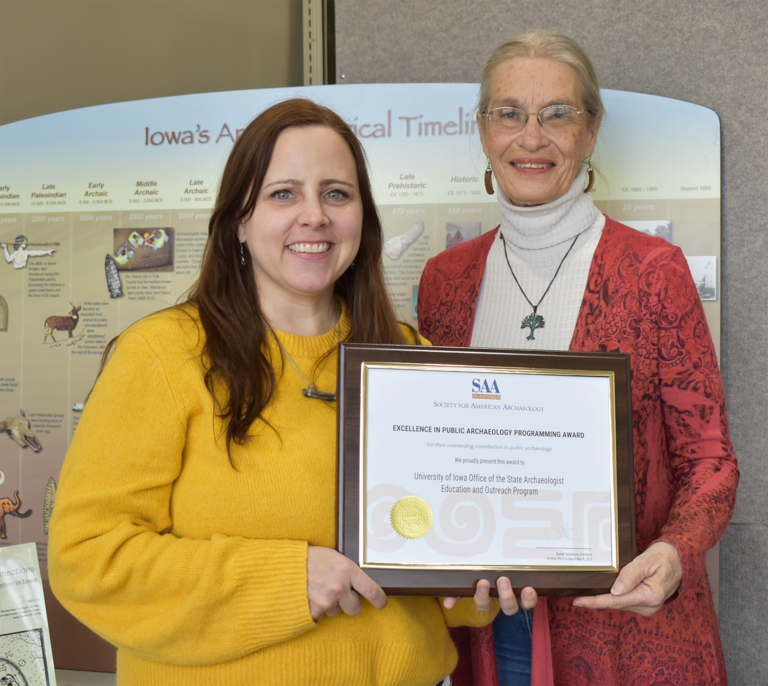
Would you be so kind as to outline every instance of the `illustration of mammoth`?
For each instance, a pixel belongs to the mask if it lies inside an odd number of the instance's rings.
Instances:
[[[21,514],[19,510],[21,503],[18,490],[14,492],[14,497],[15,503],[9,498],[0,498],[0,539],[7,539],[6,532],[5,515],[9,514],[20,518],[24,518],[28,516],[32,513],[31,509]]]

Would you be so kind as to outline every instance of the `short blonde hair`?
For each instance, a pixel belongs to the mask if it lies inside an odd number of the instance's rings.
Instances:
[[[538,30],[520,34],[498,47],[488,59],[483,69],[478,107],[479,113],[486,113],[490,100],[490,92],[493,75],[497,66],[506,60],[518,57],[541,58],[554,60],[570,65],[576,72],[579,78],[585,110],[590,116],[590,122],[593,126],[604,112],[597,76],[593,65],[586,53],[574,40],[557,33]]]

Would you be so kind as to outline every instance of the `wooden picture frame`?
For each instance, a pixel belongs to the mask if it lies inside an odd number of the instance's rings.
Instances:
[[[340,345],[338,416],[338,550],[356,563],[391,595],[472,595],[479,579],[489,579],[495,596],[495,580],[502,575],[509,577],[514,588],[533,586],[541,595],[566,596],[608,593],[620,570],[635,557],[634,486],[630,374],[629,355],[621,353],[541,352],[422,346],[345,344]],[[601,441],[612,446],[612,474],[602,480],[614,483],[609,505],[613,547],[608,545],[613,559],[609,565],[586,564],[592,553],[562,552],[553,553],[554,562],[510,565],[496,563],[487,565],[477,559],[420,563],[375,561],[371,562],[367,538],[366,491],[361,488],[361,478],[374,458],[366,455],[367,432],[379,421],[367,406],[377,404],[365,399],[377,390],[369,379],[380,378],[394,380],[403,372],[422,374],[439,372],[442,379],[464,381],[473,373],[479,391],[499,389],[478,387],[482,376],[518,381],[530,376],[529,385],[545,378],[555,383],[581,384],[581,380],[600,377],[600,388],[610,388],[610,416],[598,426],[611,426],[612,436]],[[376,394],[378,408],[392,406],[397,413],[398,397],[383,400]],[[501,394],[479,392],[473,397],[499,399]],[[420,531],[413,535],[401,529],[407,538],[420,538]],[[572,565],[563,563],[565,558],[579,560]],[[416,427],[412,430],[431,430],[430,426]],[[593,550],[572,546],[572,550]],[[524,446],[508,446],[521,451]],[[568,546],[554,546],[558,551]]]

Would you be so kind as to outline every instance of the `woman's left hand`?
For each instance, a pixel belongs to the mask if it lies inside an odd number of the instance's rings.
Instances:
[[[624,568],[620,573],[613,586],[610,594],[576,598],[573,605],[593,609],[607,609],[631,611],[647,617],[652,616],[679,587],[682,579],[682,565],[678,551],[674,546],[665,542],[660,542],[654,544]]]
[[[502,611],[507,615],[513,615],[517,613],[520,607],[527,610],[533,609],[538,601],[537,593],[533,588],[527,587],[522,591],[519,605],[510,581],[507,577],[499,577],[496,582],[499,604]],[[486,612],[491,608],[490,584],[489,580],[479,580],[474,598],[477,611]],[[447,597],[443,599],[443,606],[449,610],[456,606],[460,597]]]

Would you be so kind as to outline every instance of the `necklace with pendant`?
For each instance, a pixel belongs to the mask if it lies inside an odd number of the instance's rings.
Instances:
[[[299,368],[292,359],[280,342],[273,329],[267,324],[268,328],[282,353],[293,367],[307,387],[301,390],[304,396],[311,399],[318,399],[326,401],[336,401],[336,396],[338,381],[337,377],[333,393],[318,390],[313,382],[309,382]],[[340,318],[341,308],[338,306],[337,313],[336,331],[337,335],[337,349],[340,342]],[[316,375],[320,376],[327,362],[328,356],[326,357]]]
[[[525,340],[534,340],[534,331],[539,328],[544,328],[545,322],[543,315],[537,314],[537,309],[549,291],[563,264],[581,234],[576,236],[558,266],[556,271],[544,293],[536,304],[534,305],[528,297],[520,284],[512,268],[507,252],[506,243],[501,231],[499,231],[499,237],[502,243],[506,260],[511,273],[522,294],[533,310],[533,313],[524,318],[521,324],[521,329],[530,328],[530,334]]]

